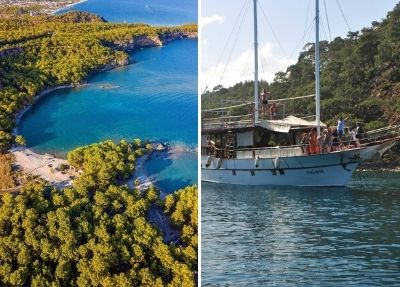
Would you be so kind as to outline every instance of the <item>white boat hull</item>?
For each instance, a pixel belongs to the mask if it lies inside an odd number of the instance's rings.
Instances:
[[[270,185],[293,186],[346,186],[359,163],[359,149],[337,152],[327,154],[304,156],[297,156],[277,158],[241,159],[219,159],[212,157],[202,156],[202,161],[201,165],[202,169],[201,175],[202,181],[241,185]]]

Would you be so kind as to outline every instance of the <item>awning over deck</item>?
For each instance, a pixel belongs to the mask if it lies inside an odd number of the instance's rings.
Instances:
[[[262,121],[256,124],[257,125],[266,129],[277,132],[283,133],[287,133],[290,129],[303,128],[310,128],[310,129],[317,126],[316,121],[309,121],[293,116],[289,116],[281,120],[268,120]],[[320,126],[324,128],[326,127],[326,123],[320,122]]]

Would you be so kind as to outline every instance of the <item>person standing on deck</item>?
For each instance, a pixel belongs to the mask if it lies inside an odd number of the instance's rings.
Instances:
[[[270,119],[272,120],[276,120],[277,118],[276,119],[277,115],[277,107],[275,102],[273,102],[269,110],[270,110]]]
[[[303,153],[304,155],[308,155],[310,153],[309,146],[310,133],[308,133],[304,132],[302,137],[301,142]]]
[[[324,145],[325,137],[325,133],[323,132],[319,134],[321,135],[317,137],[318,149],[318,153],[323,153]]]
[[[353,147],[355,142],[357,141],[356,136],[356,128],[353,127],[349,129],[349,133],[350,139],[349,141],[348,148],[352,148]]]
[[[342,143],[344,134],[345,121],[344,123],[343,117],[340,117],[338,121],[337,128],[339,141],[340,143],[340,147],[342,147]]]
[[[319,146],[317,136],[317,129],[315,128],[313,128],[310,133],[309,144],[310,154],[318,154],[319,152]]]
[[[262,114],[265,115],[266,115],[268,111],[268,102],[270,95],[270,93],[266,91],[265,87],[260,95],[261,105]]]
[[[337,128],[332,128],[332,143],[331,150],[334,151],[338,151],[339,149],[340,142],[339,141],[339,136],[337,130]]]
[[[360,142],[362,138],[362,134],[364,133],[363,129],[360,123],[358,121],[356,124],[357,126],[355,131],[355,135],[357,146],[357,148],[360,148],[361,143]]]
[[[323,153],[327,153],[331,152],[331,149],[333,141],[333,137],[331,131],[329,127],[327,127],[324,131],[324,136],[325,134],[323,148]]]

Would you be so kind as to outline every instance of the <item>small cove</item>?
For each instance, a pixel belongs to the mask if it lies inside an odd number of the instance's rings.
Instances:
[[[109,139],[117,141],[123,139],[131,140],[138,138],[167,142],[173,146],[184,146],[177,157],[174,147],[166,156],[172,159],[168,164],[160,164],[150,161],[145,164],[150,173],[157,166],[154,178],[155,183],[167,191],[197,182],[197,157],[193,157],[191,152],[184,150],[191,150],[197,143],[197,40],[186,39],[173,42],[164,47],[150,48],[134,52],[135,64],[99,74],[89,80],[88,84],[81,87],[54,91],[44,97],[22,116],[19,132],[26,138],[29,148],[40,153],[51,153],[62,156],[76,147]],[[166,185],[165,177],[172,174],[177,178]]]

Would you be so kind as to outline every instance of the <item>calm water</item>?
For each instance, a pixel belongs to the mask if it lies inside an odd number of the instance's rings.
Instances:
[[[162,48],[153,48],[145,49],[134,54],[137,63],[122,68],[99,74],[91,80],[88,85],[80,88],[56,91],[44,98],[30,110],[26,114],[20,127],[20,131],[26,139],[29,146],[38,151],[43,152],[64,153],[76,147],[107,139],[115,140],[141,138],[193,145],[197,143],[197,106],[197,56],[197,40],[181,40],[172,43]]]
[[[55,91],[44,98],[26,113],[20,126],[20,132],[26,139],[29,147],[40,153],[52,153],[63,156],[74,148],[107,139],[115,140],[140,138],[167,142],[174,146],[184,146],[177,152],[171,152],[147,163],[146,168],[153,175],[156,185],[170,191],[188,184],[197,183],[197,157],[193,157],[193,152],[184,152],[193,149],[197,144],[197,40],[186,39],[173,42],[165,47],[144,49],[133,53],[135,64],[99,74],[90,80],[88,85],[78,88]],[[97,13],[107,19],[113,21],[144,22],[152,24],[176,24],[197,21],[197,1],[193,0],[181,2],[175,1],[127,1],[89,0],[73,8]]]
[[[70,8],[60,11],[60,13],[72,10],[81,10],[91,12],[100,15],[107,20],[113,22],[122,22],[124,21],[132,23],[142,22],[155,25],[165,25],[178,24],[192,22],[197,22],[197,6],[198,4],[196,0],[167,0],[169,1],[161,0],[89,0],[89,1],[78,4]]]
[[[172,150],[166,153],[156,153],[152,155],[153,159],[146,163],[146,171],[151,177],[155,183],[155,185],[161,189],[161,195],[163,196],[185,186],[197,183],[197,172],[193,172],[197,167],[197,151],[194,150],[189,152],[185,151],[185,147],[179,147],[179,149]]]
[[[202,285],[207,286],[400,286],[400,173],[363,173],[361,183],[356,175],[349,188],[337,189],[250,188],[225,185],[202,184]]]

